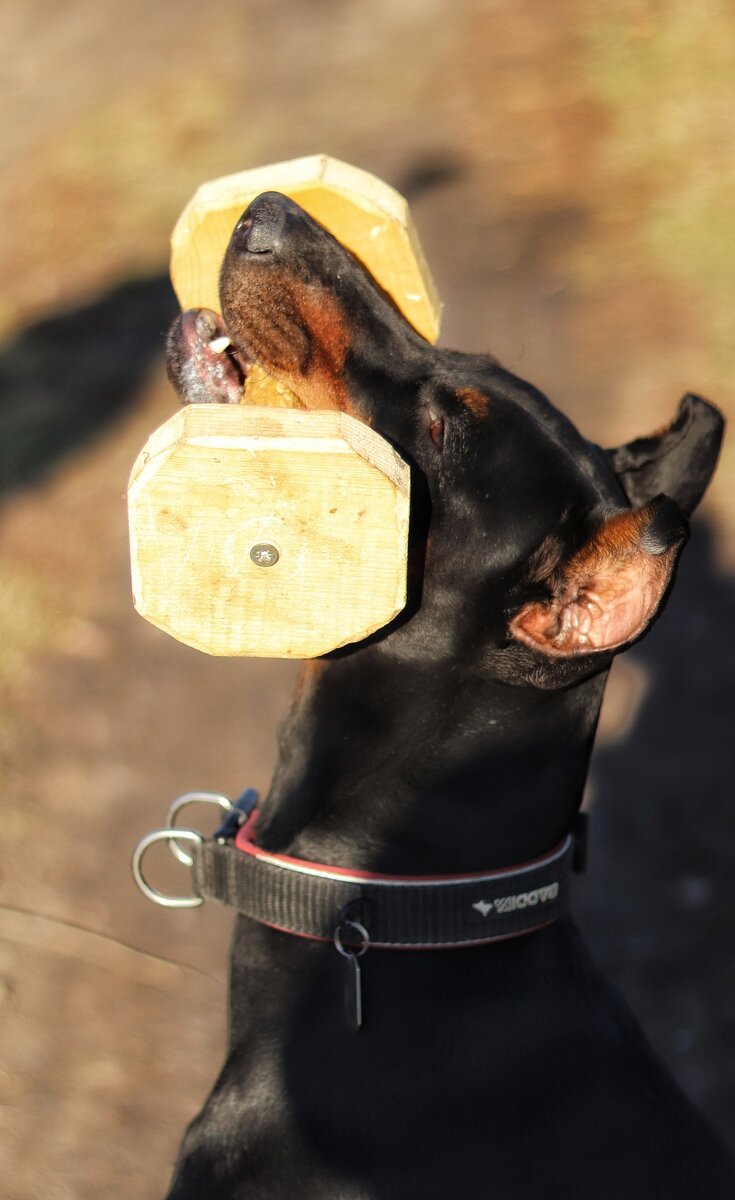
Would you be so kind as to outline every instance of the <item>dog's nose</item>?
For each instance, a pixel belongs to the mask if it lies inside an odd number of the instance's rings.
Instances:
[[[237,249],[252,254],[265,254],[274,252],[281,246],[286,222],[286,198],[277,193],[263,193],[252,201],[238,222],[233,232],[232,241]]]

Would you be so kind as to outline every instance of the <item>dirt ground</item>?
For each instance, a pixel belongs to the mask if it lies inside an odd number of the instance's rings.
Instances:
[[[33,0],[7,11],[0,187],[0,502],[2,860],[0,865],[0,1170],[7,1200],[153,1200],[164,1195],[179,1137],[214,1079],[224,1047],[228,915],[213,908],[177,913],[150,906],[129,880],[131,849],[181,791],[266,788],[274,753],[274,730],[295,671],[291,663],[208,659],[149,626],[132,611],[124,498],[130,466],[146,437],[175,407],[160,361],[162,337],[175,306],[166,279],[166,242],[178,213],[200,181],[249,166],[322,150],[374,171],[406,193],[445,306],[443,344],[487,350],[543,388],[592,438],[610,446],[661,426],[690,387],[735,414],[731,304],[735,265],[731,202],[735,157],[735,16],[724,2],[617,0],[603,7],[590,0],[374,0],[370,5],[223,0],[204,15],[200,4],[121,0],[113,10],[81,0],[59,7]],[[590,874],[577,886],[576,908],[597,958],[619,984],[681,1084],[735,1145],[735,969],[733,965],[733,800],[735,459],[732,438],[695,527],[670,608],[650,638],[615,666],[589,790],[593,834]],[[151,869],[175,887],[182,878],[161,858]]]

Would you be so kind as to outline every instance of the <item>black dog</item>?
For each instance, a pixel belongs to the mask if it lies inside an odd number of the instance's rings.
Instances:
[[[264,850],[339,868],[403,877],[476,875],[542,859],[564,843],[579,808],[606,675],[612,656],[645,633],[663,606],[693,511],[714,469],[722,432],[721,416],[705,401],[688,394],[667,431],[607,452],[588,442],[538,391],[486,357],[433,349],[412,329],[351,255],[292,201],[270,192],[252,203],[235,229],[221,272],[222,313],[184,313],[169,335],[169,370],[184,400],[235,400],[252,360],[293,390],[307,407],[338,407],[369,424],[395,444],[413,466],[411,601],[403,615],[370,641],[306,666],[282,731],[278,764],[253,837]],[[524,892],[516,879],[504,900],[476,898],[461,918],[475,921],[473,941],[494,943],[422,950],[373,948],[360,958],[366,1019],[359,1033],[345,1015],[344,994],[358,994],[352,955],[374,936],[375,911],[334,912],[345,952],[239,915],[233,942],[229,1052],[220,1078],[184,1140],[169,1200],[320,1197],[330,1200],[555,1200],[733,1200],[735,1171],[724,1149],[654,1056],[631,1015],[593,966],[568,915],[549,920],[555,885]],[[503,908],[538,908],[535,931],[489,924]],[[219,354],[208,344],[226,330],[233,347]]]

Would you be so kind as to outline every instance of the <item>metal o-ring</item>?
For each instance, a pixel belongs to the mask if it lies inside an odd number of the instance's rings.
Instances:
[[[334,931],[334,943],[339,953],[344,957],[361,956],[368,950],[370,943],[370,938],[366,927],[359,921],[352,919],[343,919]],[[345,946],[342,937],[342,930],[355,929],[362,941],[359,948]]]
[[[181,810],[189,805],[194,803],[213,804],[227,812],[232,811],[232,803],[227,796],[218,793],[194,791],[181,795],[170,806],[166,815],[166,827],[175,831],[177,817]],[[185,866],[193,866],[193,859],[179,844],[175,838],[169,842],[169,848],[174,857]]]
[[[179,838],[196,843],[200,843],[204,840],[201,834],[193,830],[181,830],[168,828],[155,831],[145,836],[138,844],[134,853],[131,866],[134,879],[140,889],[147,898],[161,906],[175,908],[189,908],[198,906],[203,903],[203,899],[197,896],[183,897],[173,897],[167,896],[151,886],[143,876],[141,867],[143,856],[150,846],[159,841]]]

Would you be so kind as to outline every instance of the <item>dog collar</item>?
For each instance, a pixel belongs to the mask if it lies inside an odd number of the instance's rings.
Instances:
[[[579,846],[572,833],[545,855],[530,862],[499,870],[459,875],[421,876],[396,876],[341,868],[274,853],[257,846],[254,839],[258,813],[250,791],[233,808],[228,818],[211,840],[199,840],[192,849],[193,889],[199,899],[215,899],[257,921],[284,932],[311,939],[336,941],[343,926],[363,930],[372,947],[390,949],[435,949],[486,944],[530,933],[546,926],[559,917],[568,904],[571,871],[578,866]]]

